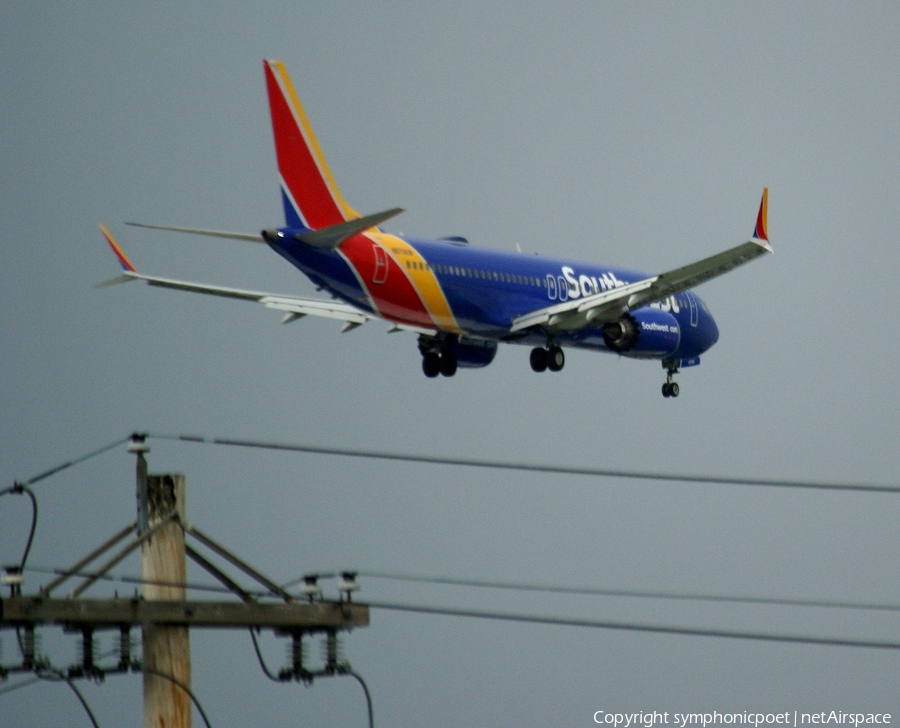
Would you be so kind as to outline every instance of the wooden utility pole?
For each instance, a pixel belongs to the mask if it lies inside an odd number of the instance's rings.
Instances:
[[[0,596],[0,628],[23,629],[33,636],[36,627],[54,624],[82,634],[83,662],[68,668],[68,679],[92,677],[143,669],[144,728],[190,728],[191,717],[189,628],[240,629],[269,629],[293,639],[293,662],[279,673],[277,680],[310,682],[313,678],[352,673],[332,650],[338,632],[369,625],[369,606],[350,601],[350,588],[335,602],[306,594],[301,601],[185,520],[185,480],[183,475],[147,475],[145,436],[134,434],[127,449],[136,456],[137,521],[124,528],[32,595],[13,589],[8,597]],[[84,599],[79,596],[139,547],[141,555],[142,598]],[[236,600],[186,601],[186,555],[191,558],[240,598]],[[277,598],[279,602],[260,601],[184,542],[187,534],[265,588],[265,599]],[[117,629],[121,632],[119,664],[113,668],[102,668],[94,664],[93,635],[97,629]],[[324,668],[310,671],[303,663],[301,646],[303,635],[325,634],[329,651]],[[0,674],[41,671],[32,641],[20,664],[7,666],[0,663]],[[142,628],[143,654],[140,663],[131,658],[130,629],[137,626]],[[74,576],[84,579],[62,599],[51,598],[51,593]],[[88,565],[115,548],[114,553],[87,574]],[[137,536],[120,545],[137,527]]]
[[[175,510],[180,520],[171,520],[141,545],[141,572],[143,597],[145,601],[186,601],[185,580],[186,576],[185,539],[181,523],[185,523],[185,480],[183,475],[147,475],[143,452],[137,452],[138,529],[151,529]],[[180,685],[190,690],[190,659],[188,626],[166,625],[149,623],[142,626],[144,672],[143,676],[144,728],[191,728],[191,697]],[[154,673],[162,673],[166,678]]]

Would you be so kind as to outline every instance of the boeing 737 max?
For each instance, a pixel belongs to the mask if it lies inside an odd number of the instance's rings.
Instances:
[[[286,225],[256,235],[133,223],[129,225],[265,243],[304,273],[317,287],[333,295],[330,301],[220,287],[147,275],[138,272],[104,226],[100,228],[124,270],[122,275],[101,285],[139,279],[156,286],[253,301],[285,313],[284,323],[312,314],[344,321],[344,332],[373,319],[386,320],[396,329],[416,332],[425,376],[453,376],[459,367],[479,368],[491,364],[500,342],[531,346],[530,363],[535,372],[562,370],[565,361],[564,347],[610,352],[627,358],[660,360],[667,373],[662,395],[675,398],[680,390],[673,377],[680,367],[693,366],[718,339],[718,328],[708,308],[690,289],[771,251],[767,235],[767,188],[763,193],[753,234],[747,242],[685,266],[654,275],[606,265],[473,247],[460,237],[426,240],[383,232],[378,225],[403,211],[400,207],[363,217],[347,205],[337,188],[282,63],[265,60],[264,67]]]

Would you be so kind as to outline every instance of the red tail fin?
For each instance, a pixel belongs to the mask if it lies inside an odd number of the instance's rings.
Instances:
[[[337,224],[359,217],[344,201],[333,179],[282,62],[266,59],[264,66],[286,224],[292,227],[302,226],[315,229]]]

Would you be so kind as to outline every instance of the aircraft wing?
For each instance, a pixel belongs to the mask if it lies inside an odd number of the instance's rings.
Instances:
[[[127,257],[103,225],[100,226],[104,236],[123,269],[122,274],[116,278],[100,283],[98,287],[135,280],[145,280],[149,285],[198,293],[258,302],[269,308],[285,312],[284,323],[309,315],[339,320],[345,322],[344,331],[354,328],[376,317],[343,302],[334,300],[313,299],[230,288],[165,278],[138,273]],[[394,327],[403,330],[409,327]],[[420,331],[416,327],[409,330]]]
[[[592,295],[549,306],[514,318],[510,331],[515,332],[538,326],[554,331],[577,329],[588,325],[614,321],[627,312],[692,288],[706,281],[724,274],[764,254],[773,252],[768,242],[766,233],[767,201],[767,189],[764,189],[754,235],[747,242],[690,264],[638,281]]]

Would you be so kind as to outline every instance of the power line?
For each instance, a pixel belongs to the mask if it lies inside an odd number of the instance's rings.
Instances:
[[[369,689],[363,678],[357,673],[352,670],[348,670],[344,673],[356,679],[363,688],[367,705],[368,719],[369,728],[374,728],[374,721],[372,701]]]
[[[20,573],[24,570],[34,539],[38,517],[38,506],[36,497],[33,491],[25,484],[15,482],[15,486],[0,490],[0,496],[8,494],[20,494],[24,493],[28,495],[30,499],[32,508],[32,518],[29,533],[23,555],[18,568]]]
[[[693,474],[669,474],[657,472],[530,463],[482,459],[461,458],[345,448],[228,438],[156,433],[145,433],[144,437],[186,442],[282,451],[428,464],[568,475],[707,484],[716,484],[823,490],[900,494],[900,486],[869,484],[833,483],[779,479],[747,478]]]
[[[680,473],[667,473],[607,468],[586,467],[440,456],[299,444],[181,434],[153,433],[134,433],[77,458],[60,464],[25,481],[23,485],[31,485],[66,469],[110,450],[127,442],[135,436],[202,444],[209,444],[293,452],[427,464],[567,475],[706,484],[715,484],[822,490],[900,494],[900,486],[859,483],[834,483],[773,478],[749,478]]]
[[[252,628],[249,630],[256,656],[261,669],[265,676],[270,680],[277,683],[283,682],[274,674],[270,670],[265,662],[260,649],[256,635]]]
[[[652,633],[677,635],[696,636],[829,646],[900,650],[900,642],[896,642],[829,637],[793,635],[659,625],[557,617],[453,608],[380,602],[367,602],[369,608],[447,616],[453,616],[526,623]]]
[[[643,590],[629,590],[583,587],[571,587],[500,581],[402,574],[390,572],[358,570],[356,573],[361,576],[391,580],[457,586],[576,595],[624,597],[668,600],[701,601],[786,606],[796,606],[863,610],[900,611],[900,605],[811,599],[702,594],[663,592]]]
[[[99,575],[94,572],[86,571],[71,571],[67,569],[31,566],[25,570],[31,572],[78,577],[91,578],[95,580],[140,585],[146,585],[176,587],[180,587],[192,590],[228,594],[233,594],[232,590],[220,586],[187,582],[145,579],[120,575],[103,574]],[[268,596],[270,592],[265,592],[258,590],[246,591],[253,596]]]
[[[99,728],[99,725],[84,696],[74,683],[75,682],[61,671],[54,668],[48,668],[48,669],[37,672],[38,680],[61,681],[67,683],[78,699],[85,711],[94,728]],[[48,674],[41,674],[44,672],[50,673]]]
[[[129,441],[133,435],[130,435],[90,452],[80,457],[67,461],[34,476],[23,483],[30,486],[55,474],[106,452]]]
[[[211,725],[205,712],[194,694],[187,685],[172,675],[143,665],[140,668],[142,672],[149,674],[168,680],[185,692],[200,714],[207,728],[211,728]]]
[[[406,574],[380,571],[352,570],[356,575],[370,578],[440,585],[585,596],[600,596],[683,601],[696,601],[857,610],[899,612],[900,608],[897,604],[775,597],[758,597],[747,595],[720,595],[704,593],[671,592],[554,585],[493,580]],[[133,584],[163,586],[178,586],[193,590],[232,594],[232,590],[214,585],[151,580],[128,576],[108,574],[96,577],[100,580]],[[53,574],[71,573],[64,569],[41,567],[28,567],[26,571]],[[314,575],[319,579],[336,578],[340,572],[318,572]],[[305,579],[309,574],[283,583],[282,588],[286,590]],[[268,592],[254,590],[246,593],[258,597],[270,596]],[[91,572],[71,572],[72,576],[86,577],[97,576]]]
[[[34,676],[17,683],[6,686],[0,687],[0,696],[4,695],[29,686],[41,681],[43,678],[38,676]]]

